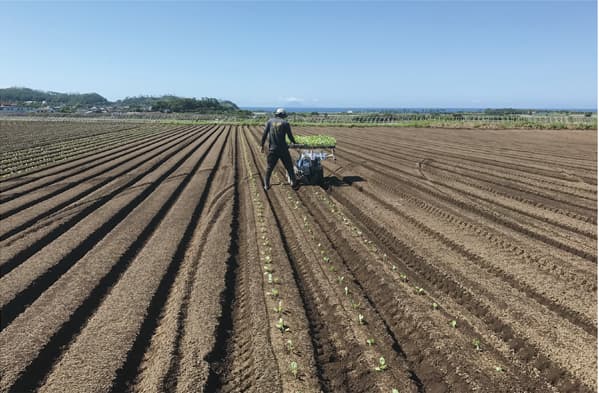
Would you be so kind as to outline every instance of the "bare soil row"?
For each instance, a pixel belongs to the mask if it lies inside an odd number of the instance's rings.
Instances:
[[[360,128],[295,129],[295,133],[331,133],[338,139],[337,160],[325,161],[325,187],[305,186],[295,193],[285,183],[282,167],[275,171],[271,190],[263,191],[265,156],[259,152],[260,128],[222,125],[218,126],[172,126],[99,149],[81,139],[78,157],[1,181],[0,271],[0,391],[161,392],[217,391],[390,392],[590,392],[596,390],[597,303],[596,224],[596,132],[561,132]],[[19,146],[27,149],[27,135],[20,135]],[[57,149],[68,144],[48,140]]]

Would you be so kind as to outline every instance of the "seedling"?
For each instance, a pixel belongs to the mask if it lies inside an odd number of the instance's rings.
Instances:
[[[282,302],[283,301],[279,300],[278,304],[274,309],[275,312],[279,314],[282,313]]]
[[[348,296],[349,294],[349,290],[347,286],[345,286],[344,289],[345,296]]]
[[[336,278],[338,279],[337,280],[339,284],[342,284],[344,280],[344,276],[340,276]]]
[[[287,351],[291,353],[291,351],[292,353],[294,348],[292,340],[288,339],[286,342],[286,347]]]
[[[480,340],[478,339],[474,339],[472,342],[473,346],[475,347],[476,351],[482,351],[481,346]]]
[[[433,309],[437,310],[439,306],[436,302],[433,302],[432,305]]]
[[[272,288],[270,292],[270,295],[274,297],[278,297],[279,293],[278,289],[274,288]]]
[[[369,346],[371,346],[375,344],[375,339],[373,338],[368,338],[366,341]]]
[[[328,262],[327,263],[331,260],[330,259],[328,256],[324,256],[323,258],[324,262]]]
[[[283,333],[284,333],[290,330],[285,324],[283,318],[279,318],[278,321],[275,326]]]
[[[353,309],[357,309],[361,307],[361,302],[354,302],[352,299],[351,301],[351,305]]]
[[[330,269],[328,270],[332,272],[336,271],[336,270],[335,266],[331,265],[330,265],[328,269]]]
[[[297,362],[294,361],[290,363],[290,370],[294,377],[297,378],[298,372],[298,366]]]
[[[271,265],[270,264],[266,264],[265,266],[264,264],[264,268],[265,272],[270,273],[272,273],[273,270]]]
[[[378,361],[378,365],[379,366],[375,367],[375,371],[382,371],[386,369],[387,369],[387,364],[385,358],[381,356]]]
[[[495,371],[500,372],[504,372],[504,369],[503,368],[499,366],[495,366]]]
[[[271,273],[268,273],[268,283],[271,284],[273,283],[273,277]]]
[[[392,265],[392,270],[395,271],[397,270],[397,266],[396,265]]]
[[[456,328],[457,326],[457,321],[455,320],[451,320],[450,323],[449,323],[452,328]]]
[[[399,390],[394,388],[392,389],[392,393],[399,393]]]
[[[362,314],[358,314],[358,320],[360,325],[361,323],[361,325],[365,324],[365,320],[363,315]]]
[[[415,289],[417,294],[422,295],[426,292],[425,291],[422,287],[417,287],[416,285]]]
[[[408,281],[407,276],[406,274],[401,273],[400,275],[400,279],[405,282],[407,282]]]

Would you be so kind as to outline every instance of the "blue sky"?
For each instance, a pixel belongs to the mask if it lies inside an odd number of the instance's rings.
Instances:
[[[98,92],[111,100],[136,95],[173,94],[194,97],[208,96],[231,100],[242,106],[391,107],[500,107],[593,108],[597,106],[597,5],[595,1],[458,1],[408,1],[365,2],[350,1],[208,2],[88,2],[0,2],[0,34],[1,38],[0,87],[23,86],[46,90],[76,92]]]

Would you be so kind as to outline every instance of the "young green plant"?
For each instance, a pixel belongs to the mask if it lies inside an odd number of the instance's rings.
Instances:
[[[383,371],[388,368],[385,358],[381,356],[378,361],[378,365],[379,366],[375,367],[375,371]]]
[[[284,333],[290,330],[285,324],[283,318],[279,318],[275,326],[282,332],[280,333]]]
[[[298,375],[298,366],[297,362],[293,361],[290,364],[290,370],[295,379]]]

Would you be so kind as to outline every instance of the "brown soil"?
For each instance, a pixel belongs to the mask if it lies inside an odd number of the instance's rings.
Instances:
[[[285,184],[283,168],[276,169],[270,191],[262,189],[265,160],[258,147],[260,131],[257,127],[110,125],[84,137],[68,126],[68,134],[43,139],[54,157],[69,146],[66,161],[39,167],[44,158],[30,135],[41,127],[37,122],[28,132],[23,124],[14,127],[19,150],[0,158],[19,171],[19,158],[31,154],[34,159],[23,161],[22,168],[31,172],[1,181],[0,282],[0,391],[157,392],[221,391],[288,392],[391,392],[596,392],[597,346],[597,135],[595,131],[545,131],[360,128],[293,129],[296,134],[327,133],[338,138],[337,159],[325,161],[325,187],[305,186],[295,193]]]

